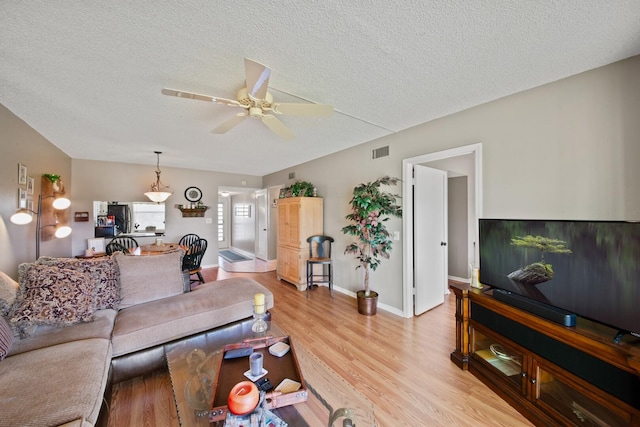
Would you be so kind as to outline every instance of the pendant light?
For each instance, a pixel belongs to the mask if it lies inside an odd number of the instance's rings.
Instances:
[[[151,184],[151,191],[143,193],[152,201],[158,203],[164,202],[167,198],[173,194],[169,187],[162,184],[160,179],[161,171],[159,167],[159,156],[163,152],[156,151],[154,152],[157,156],[157,170],[155,171],[156,175],[156,182]]]

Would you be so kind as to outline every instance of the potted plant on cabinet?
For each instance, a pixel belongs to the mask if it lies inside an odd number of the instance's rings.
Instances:
[[[51,182],[53,187],[53,191],[56,192],[64,191],[64,187],[61,181],[60,180],[61,176],[57,174],[43,174],[43,177],[47,179]]]
[[[345,254],[355,254],[359,264],[356,268],[364,268],[364,290],[357,291],[358,307],[359,314],[374,315],[377,311],[377,293],[370,290],[369,283],[370,271],[375,271],[380,264],[383,258],[389,259],[392,246],[392,239],[384,223],[392,216],[400,218],[402,214],[402,207],[395,202],[401,196],[380,190],[381,186],[397,185],[398,178],[385,176],[374,181],[360,184],[354,188],[350,203],[352,211],[345,218],[351,223],[341,229],[344,234],[355,236],[357,240],[348,245],[345,250]]]

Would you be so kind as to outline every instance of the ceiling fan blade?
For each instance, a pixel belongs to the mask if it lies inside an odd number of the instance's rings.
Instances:
[[[270,115],[263,115],[262,118],[262,122],[273,132],[285,140],[290,140],[295,138],[295,134],[278,119],[274,116]]]
[[[333,113],[333,106],[328,104],[320,104],[280,103],[282,104],[274,103],[271,108],[273,112],[277,114],[305,116],[322,117],[330,117]]]
[[[223,134],[227,132],[237,125],[244,121],[248,116],[248,114],[243,112],[244,113],[239,113],[227,120],[211,131],[212,133],[219,134]]]
[[[193,99],[198,100],[217,103],[218,104],[223,104],[231,106],[243,106],[238,101],[206,95],[188,92],[165,88],[164,87],[161,91],[163,95],[174,96],[181,98]]]
[[[271,70],[266,66],[245,57],[246,88],[250,96],[257,99],[265,99],[267,92],[270,75]]]

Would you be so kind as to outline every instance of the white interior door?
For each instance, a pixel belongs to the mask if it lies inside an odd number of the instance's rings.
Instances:
[[[414,172],[413,204],[414,208],[414,314],[419,315],[444,302],[444,297],[447,286],[447,177],[446,171],[415,165]]]
[[[256,191],[256,210],[257,214],[256,223],[257,231],[256,229],[255,257],[266,261],[268,257],[268,212],[267,189]]]

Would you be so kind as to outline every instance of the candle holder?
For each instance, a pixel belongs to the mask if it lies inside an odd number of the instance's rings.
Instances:
[[[267,315],[265,308],[265,304],[257,305],[254,304],[253,315],[254,321],[252,325],[252,331],[255,333],[260,333],[268,331],[268,323],[264,320]]]

